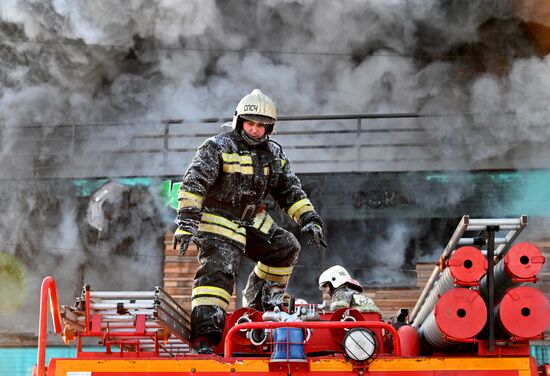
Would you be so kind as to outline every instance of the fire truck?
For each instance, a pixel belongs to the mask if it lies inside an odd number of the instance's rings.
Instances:
[[[531,243],[514,241],[528,222],[526,216],[513,219],[474,219],[464,216],[444,250],[413,310],[404,308],[389,321],[384,321],[379,313],[347,308],[331,311],[323,304],[297,304],[293,297],[285,305],[266,312],[243,308],[228,313],[222,341],[212,354],[194,354],[191,348],[189,313],[161,287],[148,291],[95,291],[87,284],[72,305],[59,307],[54,277],[46,277],[42,282],[37,363],[33,370],[34,376],[203,375],[375,375],[386,376],[409,375],[519,375],[530,376],[550,374],[550,365],[539,367],[530,353],[529,340],[541,339],[550,322],[550,308],[547,296],[536,287],[537,276],[545,260],[539,249]],[[60,334],[66,344],[76,341],[76,358],[54,358],[46,365],[46,339],[48,312],[52,315],[54,331]],[[90,352],[83,344],[91,339],[100,345]]]

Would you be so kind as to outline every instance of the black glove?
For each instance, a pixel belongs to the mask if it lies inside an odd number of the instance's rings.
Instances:
[[[173,250],[177,249],[177,245],[179,244],[180,246],[179,255],[181,256],[185,255],[186,252],[190,242],[192,238],[192,234],[178,228],[175,233],[173,237]]]
[[[318,248],[322,247],[327,247],[327,244],[323,237],[322,227],[318,224],[314,222],[310,222],[305,225],[301,228],[302,233],[306,233],[312,236],[308,243],[310,245],[314,245]]]

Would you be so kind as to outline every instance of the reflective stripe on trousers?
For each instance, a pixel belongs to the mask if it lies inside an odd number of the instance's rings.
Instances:
[[[257,276],[263,279],[285,285],[287,284],[293,270],[293,266],[283,267],[275,267],[266,265],[260,262],[258,262],[255,267],[254,270]]]
[[[210,213],[203,213],[201,217],[201,222],[198,227],[198,232],[206,232],[220,235],[233,240],[243,245],[246,245],[246,228],[241,226],[234,222],[222,216]]]
[[[231,297],[230,293],[221,288],[214,286],[199,286],[192,289],[192,308],[202,305],[214,305],[218,306],[226,311],[229,305],[230,297]]]

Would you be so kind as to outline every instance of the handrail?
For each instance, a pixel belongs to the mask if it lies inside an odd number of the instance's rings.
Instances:
[[[359,327],[368,328],[382,328],[392,333],[393,339],[394,352],[396,356],[401,356],[401,351],[399,335],[394,327],[389,324],[384,322],[374,321],[315,321],[313,322],[247,322],[233,326],[228,332],[225,338],[224,351],[224,357],[230,357],[232,353],[232,336],[238,331],[250,329],[264,329],[287,328],[304,328],[317,329],[321,328],[326,329],[353,328]]]
[[[142,124],[146,125],[155,124],[172,124],[195,123],[214,123],[231,122],[233,117],[220,117],[198,118],[189,117],[191,118],[169,118],[150,120],[119,121],[115,120],[102,122],[71,122],[71,121],[55,123],[40,123],[16,124],[17,128],[68,127],[119,126]],[[403,112],[397,112],[395,113],[375,113],[341,114],[311,115],[293,115],[279,116],[276,121],[304,121],[327,120],[366,119],[380,119],[423,118],[456,117],[464,116],[471,117],[480,114],[476,113],[425,113]],[[5,128],[14,127],[11,125],[2,124],[0,129]],[[485,113],[482,115],[502,115],[502,113]]]
[[[38,351],[36,370],[36,376],[45,376],[45,362],[47,327],[47,301],[49,297],[50,308],[50,312],[52,316],[53,324],[55,333],[61,333],[61,322],[58,301],[56,286],[54,278],[50,276],[44,278],[41,287],[41,296],[40,303],[39,324]]]

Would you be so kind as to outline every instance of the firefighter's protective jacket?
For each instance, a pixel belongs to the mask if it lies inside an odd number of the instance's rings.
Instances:
[[[362,312],[374,312],[381,313],[380,309],[376,305],[374,301],[369,297],[353,288],[349,287],[346,283],[336,289],[332,294],[331,299],[330,310],[336,310],[342,308],[354,308]]]
[[[180,230],[195,236],[202,232],[224,237],[243,247],[246,245],[246,231],[254,231],[268,241],[272,235],[276,226],[265,209],[264,201],[269,193],[292,219],[302,227],[307,223],[314,221],[322,227],[323,223],[301,186],[300,181],[292,171],[281,146],[272,140],[253,146],[248,145],[236,131],[229,131],[206,140],[199,148],[190,166],[184,175],[181,187],[178,193],[178,216],[177,223]]]

